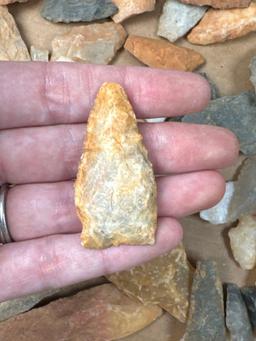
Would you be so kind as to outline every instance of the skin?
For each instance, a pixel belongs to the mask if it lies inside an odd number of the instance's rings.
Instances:
[[[156,173],[164,176],[157,179],[159,220],[155,246],[131,246],[125,245],[104,250],[85,250],[80,244],[81,225],[76,215],[73,196],[73,181],[75,177],[85,134],[85,123],[99,86],[105,81],[119,82],[126,90],[136,113],[139,118],[143,118],[182,115],[201,110],[207,105],[210,95],[209,87],[206,81],[196,74],[142,68],[82,65],[73,63],[9,63],[1,62],[0,67],[0,84],[4,84],[0,93],[0,182],[18,184],[9,190],[6,210],[9,229],[15,242],[0,247],[0,276],[1,280],[0,301],[50,288],[56,288],[117,271],[123,270],[149,260],[174,248],[182,240],[182,228],[176,219],[186,216],[215,205],[223,197],[225,185],[224,180],[217,170],[232,165],[237,159],[239,150],[237,138],[229,131],[222,128],[175,123],[144,124],[140,126],[143,137]]]

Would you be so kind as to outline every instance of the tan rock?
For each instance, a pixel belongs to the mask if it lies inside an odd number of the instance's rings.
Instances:
[[[172,69],[186,71],[192,71],[204,63],[205,61],[201,54],[188,48],[180,47],[170,43],[163,40],[149,38],[138,36],[132,35],[128,37],[128,38],[125,44],[125,49],[127,50],[143,63],[151,67],[161,68],[166,69]]]
[[[0,334],[0,339],[6,341],[22,340],[37,341],[43,341],[47,340],[52,341],[68,340],[76,341],[85,340],[92,341],[115,340],[132,334],[144,328],[158,318],[162,313],[161,309],[157,306],[145,306],[140,303],[133,301],[110,284],[106,284],[87,290],[85,290],[73,296],[55,301],[43,307],[35,309],[1,323]]]
[[[192,279],[192,268],[188,262],[185,250],[182,244],[170,252],[142,265],[134,267],[129,271],[124,271],[108,276],[109,280],[116,285],[119,289],[124,291],[128,296],[136,298],[145,304],[158,304],[169,313],[182,322],[186,321],[189,305],[189,297]]]
[[[240,9],[220,10],[216,10],[212,9],[207,12],[201,21],[191,32],[188,36],[189,42],[194,44],[205,45],[211,44],[219,42],[223,42],[230,39],[234,39],[245,35],[251,32],[256,30],[256,3],[253,2],[248,8]]]
[[[179,0],[182,2],[186,4],[196,5],[198,6],[202,6],[206,5],[210,6],[214,8],[220,9],[237,8],[241,8],[250,6],[251,0]]]
[[[52,42],[52,61],[67,59],[72,61],[99,64],[107,64],[112,60],[116,53],[123,45],[127,35],[124,29],[120,24],[116,24],[112,22],[106,22],[108,23],[86,25],[73,27],[68,33],[55,37]]]
[[[30,56],[28,52],[27,48],[21,37],[13,17],[8,11],[7,6],[0,6],[0,60],[11,61],[11,60],[16,61],[26,61],[30,60]]]
[[[243,269],[248,270],[253,269],[256,265],[256,217],[250,216],[244,216],[239,219],[239,223],[236,228],[230,229],[229,234],[230,242],[233,253],[235,259],[240,265]]]
[[[142,137],[138,129],[135,115],[124,91],[119,84],[112,83],[105,83],[100,89],[88,120],[87,135],[75,185],[75,202],[78,214],[83,226],[81,238],[83,246],[90,248],[105,248],[113,245],[128,244],[154,244],[157,218],[156,185],[152,165],[148,159],[148,155],[142,141]]]
[[[44,49],[40,49],[34,46],[31,46],[30,51],[30,53],[32,61],[37,61],[48,62],[49,58],[49,51]]]
[[[117,23],[121,22],[130,17],[134,15],[137,15],[146,12],[153,11],[155,7],[155,0],[113,0],[113,1],[119,9],[118,13],[113,16],[113,20]]]
[[[23,3],[21,2],[26,2],[29,0],[0,0],[0,5],[6,5],[17,2]]]

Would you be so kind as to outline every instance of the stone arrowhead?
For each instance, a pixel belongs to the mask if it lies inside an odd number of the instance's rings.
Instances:
[[[81,21],[86,22],[90,22],[96,20],[107,18],[113,15],[117,12],[117,8],[111,0],[93,0],[95,1],[87,0],[44,0],[44,4],[41,13],[44,18],[51,21],[56,22],[63,22],[67,23],[72,22],[79,22]]]
[[[239,219],[239,223],[236,228],[232,228],[229,232],[229,236],[231,248],[235,259],[243,269],[247,270],[251,270],[255,267],[256,263],[256,217],[250,216],[243,216]],[[256,209],[256,203],[255,206]]]
[[[225,334],[224,312],[223,301],[223,292],[222,285],[217,273],[216,263],[212,261],[199,261],[194,276],[190,304],[189,317],[186,332],[182,340],[187,341],[200,341],[198,340],[207,341],[226,341]]]
[[[43,307],[35,309],[1,323],[0,334],[0,339],[6,341],[20,340],[22,335],[22,340],[37,341],[84,340],[93,341],[114,340],[125,337],[142,329],[158,318],[162,313],[161,309],[157,306],[145,306],[138,302],[133,301],[110,284],[106,284],[87,290],[85,290],[73,296],[55,301]]]
[[[52,42],[52,54],[51,61],[59,61],[66,58],[72,61],[89,63],[100,64],[108,64],[114,57],[116,53],[123,45],[127,35],[125,30],[120,24],[116,24],[112,22],[108,22],[101,24],[93,24],[73,27],[69,32],[54,38]]]
[[[49,51],[47,50],[38,48],[34,46],[31,46],[30,51],[30,53],[32,61],[37,61],[48,62],[49,60]]]
[[[147,305],[150,304],[158,304],[173,316],[182,322],[186,321],[188,310],[192,276],[192,268],[188,262],[185,250],[182,244],[168,253],[142,265],[134,267],[129,271],[125,271],[113,274],[107,277],[108,279],[127,295],[135,298]]]
[[[226,314],[226,324],[229,331],[231,335],[231,340],[238,341],[253,341],[254,339],[250,322],[246,306],[243,300],[240,290],[236,284],[227,284],[227,291]]]
[[[249,156],[256,154],[256,95],[252,92],[244,92],[239,95],[222,97],[215,100],[211,101],[207,108],[203,112],[190,115],[183,118],[183,122],[214,125],[223,127],[233,131],[240,141],[240,149],[244,154]]]
[[[7,6],[0,6],[0,60],[9,61],[30,61],[30,56],[26,46],[21,37],[13,17],[8,11]]]
[[[250,5],[251,1],[252,0],[179,0],[182,2],[188,4],[200,6],[204,6],[206,5],[210,6],[214,8],[220,9],[239,8],[247,7]]]
[[[252,286],[250,287],[245,287],[241,289],[242,296],[245,302],[250,320],[254,330],[256,330],[256,286]]]
[[[230,39],[234,39],[245,35],[251,32],[256,30],[256,3],[252,2],[248,8],[236,9],[224,10],[220,10],[210,9],[205,15],[201,21],[191,32],[187,37],[189,42],[193,44],[206,45],[215,43],[219,42],[223,42]]]
[[[75,185],[75,202],[78,214],[83,225],[82,240],[82,245],[89,248],[105,248],[113,245],[128,244],[154,244],[157,218],[156,185],[152,166],[148,158],[148,154],[143,144],[141,135],[138,129],[135,115],[124,91],[119,84],[105,83],[100,89],[88,120],[87,135]]]
[[[113,0],[113,1],[118,8],[118,13],[114,15],[112,19],[117,23],[119,23],[132,16],[140,14],[146,12],[153,11],[155,7],[155,0]]]
[[[168,39],[169,41],[174,42],[181,37],[182,37],[195,26],[198,22],[204,15],[208,7],[202,7],[187,5],[175,0],[167,0],[164,5],[162,14],[160,18],[158,30],[157,34]]]
[[[251,61],[250,66],[251,75],[250,80],[254,86],[255,90],[256,93],[256,56],[254,57],[253,57]]]
[[[201,54],[188,48],[180,47],[160,39],[155,39],[132,35],[130,35],[127,40],[125,44],[125,49],[127,50],[143,63],[151,67],[161,68],[166,69],[172,69],[186,71],[192,71],[204,63],[205,61]]]

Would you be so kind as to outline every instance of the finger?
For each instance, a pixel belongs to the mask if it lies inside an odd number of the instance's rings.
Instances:
[[[0,132],[0,181],[12,183],[45,182],[53,182],[71,179],[75,177],[81,155],[85,129],[85,125],[65,125],[48,127],[16,129]],[[233,134],[227,130],[222,128],[181,123],[166,122],[157,124],[141,124],[140,128],[144,138],[144,142],[149,152],[149,157],[153,164],[155,172],[159,174],[165,174],[210,169],[219,169],[230,165],[237,159],[239,150],[237,140]]]
[[[0,65],[0,83],[5,85],[1,87],[0,104],[1,111],[0,120],[0,128],[6,128],[85,122],[97,92],[102,83],[107,81],[117,82],[124,86],[134,107],[135,111],[139,117],[152,117],[180,115],[201,110],[207,105],[210,97],[210,92],[208,84],[203,78],[196,74],[173,71],[156,70],[143,67],[123,67],[90,65],[71,63],[2,63]]]
[[[149,260],[170,250],[178,244],[182,237],[182,229],[178,222],[170,218],[161,218],[159,221],[156,242],[155,246],[125,246],[115,247],[103,250],[94,250],[84,249],[80,244],[80,240],[79,235],[70,235],[52,236],[30,241],[8,244],[0,248],[0,276],[1,280],[0,301],[42,290],[50,288],[55,288],[64,286],[129,268],[138,264]]]
[[[7,197],[7,210],[8,226],[13,239],[17,241],[27,240],[53,234],[64,234],[80,232],[82,228],[77,216],[74,204],[74,189],[73,182],[61,182],[63,183],[45,184],[23,185],[17,186],[10,190]],[[158,196],[158,215],[165,217],[174,217],[179,218],[213,206],[222,198],[225,190],[225,181],[219,173],[212,171],[206,171],[195,173],[185,174],[166,177],[161,177],[157,179]]]

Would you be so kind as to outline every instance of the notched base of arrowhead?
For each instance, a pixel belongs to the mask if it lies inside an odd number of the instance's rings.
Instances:
[[[75,185],[75,202],[78,214],[83,226],[81,238],[83,247],[100,249],[123,244],[137,245],[154,244],[157,221],[156,185],[152,166],[148,158],[147,151],[142,142],[142,137],[138,129],[135,115],[124,91],[119,84],[105,83],[100,89],[88,120],[87,135]]]

